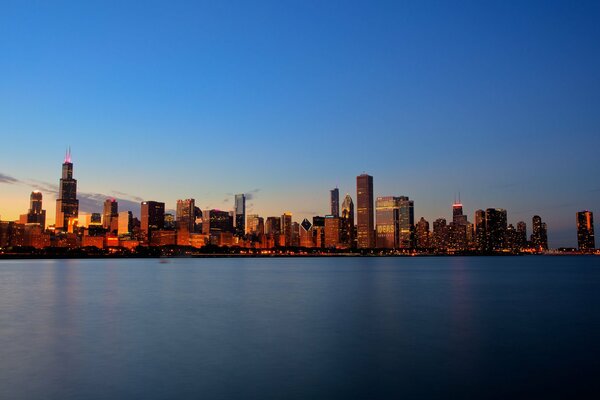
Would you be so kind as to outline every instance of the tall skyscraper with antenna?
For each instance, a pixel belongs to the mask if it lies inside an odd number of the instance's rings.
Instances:
[[[62,176],[59,182],[59,188],[58,197],[56,201],[56,211],[55,228],[58,230],[65,231],[69,231],[69,221],[75,221],[78,217],[79,202],[76,195],[77,185],[77,180],[73,179],[73,166],[70,146],[66,153],[64,161],[62,165]]]

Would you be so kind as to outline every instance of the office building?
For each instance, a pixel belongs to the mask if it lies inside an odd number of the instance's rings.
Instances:
[[[331,211],[330,215],[337,217],[339,217],[339,190],[337,187],[331,190],[330,191],[330,207]]]
[[[244,194],[236,194],[235,197],[235,234],[239,237],[243,237],[245,233],[246,215],[246,198]]]
[[[346,195],[342,204],[341,215],[341,228],[340,239],[341,243],[347,247],[351,248],[355,247],[354,229],[354,206],[353,201],[349,194]]]
[[[56,205],[55,229],[59,231],[68,232],[73,232],[73,227],[77,221],[79,210],[79,202],[77,198],[77,180],[73,178],[73,166],[70,149],[68,149],[62,167],[62,175],[59,183],[59,187]]]
[[[195,232],[195,223],[196,219],[195,212],[196,212],[195,199],[191,198],[189,199],[181,200],[177,200],[176,207],[176,226],[179,231],[185,231],[189,233]]]
[[[590,211],[585,210],[576,213],[577,219],[577,231],[578,247],[580,251],[587,251],[595,249],[594,223],[593,222],[593,213]]]
[[[145,201],[141,203],[141,224],[140,229],[143,241],[150,241],[153,231],[163,230],[164,226],[165,203],[153,201]]]
[[[46,210],[42,210],[42,202],[43,196],[40,191],[33,191],[30,196],[30,207],[27,214],[26,218],[26,222],[30,224],[37,224],[41,227],[42,231],[45,230],[46,224]]]
[[[486,220],[486,239],[487,251],[496,252],[501,251],[505,249],[505,239],[507,227],[507,214],[506,210],[497,208],[487,208],[485,214]]]
[[[374,210],[373,177],[366,174],[361,175],[357,176],[357,244],[359,248],[371,248],[375,247],[375,231]]]

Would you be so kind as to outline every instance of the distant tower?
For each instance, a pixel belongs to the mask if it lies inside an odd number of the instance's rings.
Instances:
[[[359,248],[375,248],[375,236],[374,207],[373,184],[373,177],[367,174],[363,174],[357,177],[357,244]]]
[[[30,208],[27,215],[27,223],[35,223],[39,224],[43,231],[45,230],[46,210],[42,210],[42,193],[38,191],[33,191],[30,196]]]
[[[104,204],[103,215],[103,226],[106,230],[111,228],[112,221],[114,218],[118,218],[118,203],[114,198],[110,198],[105,200]]]
[[[73,177],[73,165],[71,157],[71,151],[69,147],[66,153],[64,161],[62,165],[62,176],[60,180],[59,187],[58,197],[56,201],[56,212],[55,227],[57,230],[66,231],[69,229],[69,221],[77,219],[78,215],[79,202],[76,195],[77,182]]]
[[[245,232],[246,204],[246,198],[244,194],[236,194],[235,197],[235,231],[236,235],[240,237],[244,236]]]
[[[490,251],[501,251],[505,249],[505,242],[507,227],[507,214],[506,210],[497,208],[488,208],[485,213],[486,221],[486,239],[487,249]]]
[[[354,205],[352,199],[347,193],[342,204],[341,219],[341,243],[349,247],[354,247]]]
[[[142,239],[149,242],[153,231],[164,229],[165,203],[153,201],[145,201],[141,203],[141,224],[140,228],[142,235]]]
[[[532,219],[532,232],[531,239],[532,245],[537,249],[547,250],[548,246],[547,231],[546,224],[542,222],[542,220],[540,216],[535,215]]]
[[[191,198],[193,199],[177,200],[176,207],[176,222],[178,229],[187,231],[189,233],[195,232],[195,199]]]
[[[331,215],[335,217],[339,217],[339,189],[336,187],[330,191]]]
[[[578,244],[579,250],[586,251],[595,249],[595,239],[594,232],[593,213],[590,211],[581,211],[577,213],[577,230]]]

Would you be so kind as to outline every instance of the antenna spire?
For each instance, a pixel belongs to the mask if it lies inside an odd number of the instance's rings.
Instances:
[[[67,163],[71,163],[71,148],[69,145],[66,151],[64,162]]]

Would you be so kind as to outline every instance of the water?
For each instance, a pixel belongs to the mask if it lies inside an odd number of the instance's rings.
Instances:
[[[525,397],[530,398],[599,398],[600,348],[600,257],[516,257],[446,258],[383,258],[177,259],[163,265],[156,260],[66,260],[0,261],[0,399],[222,399],[473,398]]]

